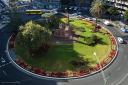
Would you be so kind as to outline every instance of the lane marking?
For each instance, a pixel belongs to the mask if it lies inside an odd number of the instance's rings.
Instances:
[[[2,56],[1,58],[1,62],[4,63],[6,62],[4,58]]]
[[[58,82],[57,85],[70,85],[70,83],[68,82]]]
[[[7,63],[3,65],[0,66],[0,68],[5,66],[11,63],[10,61],[9,63]]]
[[[0,82],[0,83],[5,84],[21,84],[21,82],[19,81],[3,81],[5,82]]]
[[[3,70],[4,75],[7,76],[7,72]]]
[[[127,74],[115,85],[120,85],[128,76],[128,72]]]

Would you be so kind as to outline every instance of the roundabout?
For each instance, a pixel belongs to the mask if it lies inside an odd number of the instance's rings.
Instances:
[[[43,77],[29,72],[29,71],[27,72],[22,68],[17,65],[16,64],[11,58],[9,55],[5,56],[5,55],[9,53],[8,52],[4,52],[0,51],[3,53],[3,58],[7,61],[5,62],[10,61],[11,61],[11,64],[7,64],[6,68],[2,67],[6,73],[6,74],[8,77],[6,78],[5,76],[2,78],[1,84],[4,85],[5,85],[5,82],[8,81],[7,78],[8,78],[12,81],[9,84],[12,82],[13,82],[17,81],[23,85],[27,85],[26,84],[28,81],[28,85],[30,84],[31,85],[30,81],[31,82],[34,84],[37,84],[42,85],[40,84],[53,85],[61,85],[59,84],[70,85],[68,84],[73,85],[84,85],[86,83],[88,85],[93,85],[95,82],[95,85],[103,85],[104,82],[102,81],[102,77],[100,73],[98,71],[95,75],[91,75],[87,77],[78,78],[74,79],[70,79],[66,80],[68,79],[65,80],[65,78],[61,79],[60,78],[58,79],[54,79],[51,77]],[[127,61],[127,46],[123,45],[119,45],[119,51],[117,57],[114,62],[109,65],[104,71],[104,73],[107,79],[107,85],[117,85],[117,84],[120,80],[121,79],[122,79],[127,72],[128,71],[126,67],[127,67],[127,63],[124,62]],[[1,41],[5,41],[6,42],[1,42],[2,45],[1,48],[6,49],[5,47],[8,46],[7,41],[8,39],[8,42],[11,38],[11,36],[9,40],[9,37],[12,33],[12,31],[8,32],[8,27],[7,27],[3,29],[2,28],[2,32],[3,38],[1,38]],[[112,32],[114,36],[121,35],[118,31],[114,28],[104,27],[107,28]],[[124,56],[125,57],[120,57],[120,56]],[[9,52],[10,54],[10,51],[8,48]],[[10,70],[12,70],[11,72],[10,74]],[[11,76],[15,76],[15,78],[13,77]],[[7,79],[3,80],[5,78]],[[18,85],[17,83],[16,85]],[[13,43],[12,44],[13,46]],[[125,70],[122,70],[123,69]],[[15,79],[16,78],[18,79]],[[98,81],[100,82],[97,82]]]
[[[31,73],[31,72],[39,75],[43,77],[55,79],[73,79],[82,78],[97,73],[101,71],[111,64],[116,57],[117,53],[118,52],[116,39],[114,37],[111,33],[111,32],[104,28],[99,25],[96,26],[98,28],[95,28],[95,25],[93,22],[90,22],[86,20],[75,19],[70,22],[72,26],[73,28],[69,28],[73,30],[71,30],[67,29],[67,25],[65,25],[65,21],[62,21],[62,22],[59,29],[53,31],[55,32],[52,34],[52,40],[51,38],[50,43],[52,42],[50,49],[50,51],[44,51],[49,54],[42,55],[41,57],[37,55],[32,56],[33,55],[29,55],[29,57],[24,57],[22,56],[27,56],[27,55],[23,53],[27,52],[24,48],[23,50],[19,48],[18,45],[16,41],[17,41],[17,38],[15,34],[11,36],[8,42],[8,44],[7,49],[10,50],[16,51],[16,55],[21,57],[17,57],[15,61],[15,64],[19,64],[18,65],[26,70],[20,69],[26,72]],[[91,43],[89,42],[92,42],[88,39],[97,36],[96,37],[96,41]],[[77,24],[72,24],[73,23],[77,23],[80,22],[79,25],[80,26],[74,27]],[[11,53],[8,52],[8,53],[11,58]],[[62,20],[66,20],[66,18],[62,18]],[[18,52],[19,49],[20,49],[21,53]],[[38,51],[41,52],[43,52],[43,48],[42,51]],[[67,33],[66,35],[63,33]],[[36,56],[37,58],[34,58]],[[81,31],[82,28],[83,30]],[[96,30],[98,31],[93,31]],[[19,41],[22,42],[24,41]],[[51,57],[52,59],[49,58]],[[83,28],[82,27],[83,24]],[[65,30],[66,28],[66,32]],[[102,48],[102,52],[101,50]],[[95,52],[95,56],[94,54]],[[30,62],[31,60],[31,64]]]
[[[87,55],[92,55],[89,57],[97,58],[96,60],[95,58],[95,63],[92,65],[88,65],[93,67],[86,69],[77,69],[77,67],[74,71],[78,73],[73,73],[73,71],[74,70],[67,71],[66,76],[64,74],[62,77],[62,73],[65,72],[65,69],[61,71],[58,73],[57,74],[58,70],[55,70],[51,68],[49,69],[47,69],[43,67],[43,72],[41,71],[39,67],[32,66],[30,65],[34,65],[29,62],[25,62],[27,61],[22,59],[17,58],[17,55],[15,55],[16,51],[14,50],[16,47],[16,41],[15,41],[17,37],[16,34],[17,34],[15,30],[9,25],[1,26],[0,33],[1,34],[0,41],[0,53],[1,57],[0,58],[4,61],[0,62],[0,85],[46,85],[92,85],[127,85],[128,73],[128,64],[127,62],[128,58],[127,54],[128,46],[124,44],[119,44],[116,40],[117,37],[120,36],[128,36],[128,35],[124,35],[117,30],[117,27],[110,27],[105,25],[101,22],[97,24],[106,29],[103,30],[108,32],[106,35],[110,36],[110,40],[113,45],[114,43],[114,51],[112,50],[111,49],[109,53],[108,51],[107,57],[101,56],[99,56],[96,49],[92,49],[94,50],[89,54]],[[76,48],[72,46],[72,49],[82,54],[83,54],[81,50],[75,50],[79,48]],[[104,73],[104,76],[106,80],[106,82],[104,82],[102,72]],[[60,41],[54,42],[56,45],[60,44]],[[84,47],[92,47],[90,46],[82,45],[82,50]],[[54,75],[51,72],[51,70],[55,72]],[[80,35],[82,34],[80,33],[75,33]],[[101,59],[99,63],[98,61],[99,61],[98,58]],[[62,53],[57,56],[63,55]],[[83,70],[81,74],[80,71],[80,70]],[[77,42],[73,42],[73,46],[75,43]],[[44,72],[45,72],[45,76],[44,73],[42,76],[42,74]],[[63,41],[64,45],[66,44]],[[101,47],[100,49],[103,51]],[[87,49],[83,49],[86,50],[87,53]],[[59,68],[58,64],[56,67],[58,66],[58,68]],[[81,40],[84,41],[84,39]],[[55,51],[54,49],[53,53]],[[70,57],[70,55],[67,56]],[[67,63],[70,64],[72,63]],[[61,77],[60,75],[61,73]]]

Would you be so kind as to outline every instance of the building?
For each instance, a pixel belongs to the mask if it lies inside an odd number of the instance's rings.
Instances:
[[[65,10],[65,8],[69,7],[70,10],[71,8],[71,12],[73,8],[74,9],[76,13],[77,12],[82,12],[84,14],[89,14],[89,9],[90,11],[91,4],[93,0],[61,0],[61,8]],[[73,12],[74,12],[74,11],[73,10]]]
[[[61,6],[60,1],[61,0],[32,0],[33,6],[34,6],[38,8],[45,9],[56,9],[60,8],[60,4]]]
[[[93,0],[61,0],[61,5],[64,6],[68,6],[66,5],[73,6],[77,6],[86,7],[90,7],[91,3]]]
[[[126,0],[106,0],[106,4],[110,6],[114,6],[114,7],[118,8],[119,11],[122,15],[125,11],[126,9],[127,11],[128,7],[128,1]]]

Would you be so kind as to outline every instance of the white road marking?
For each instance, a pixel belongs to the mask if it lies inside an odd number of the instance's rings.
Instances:
[[[70,83],[68,82],[57,82],[57,85],[70,85]]]
[[[9,63],[7,63],[3,65],[0,66],[0,68],[5,66],[11,63],[10,61]]]
[[[1,62],[4,63],[6,62],[4,58],[2,56],[1,58]]]
[[[12,82],[8,81],[3,81],[5,82],[0,82],[0,83],[5,84],[20,84],[22,82],[18,81],[10,81]]]
[[[122,82],[128,77],[128,73],[116,84],[117,85],[121,85]]]
[[[3,70],[4,75],[7,76],[7,72],[6,72]]]

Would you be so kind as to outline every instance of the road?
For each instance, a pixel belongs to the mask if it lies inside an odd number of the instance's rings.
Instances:
[[[0,27],[1,28],[0,31],[0,85],[104,85],[104,82],[101,73],[98,73],[94,75],[87,77],[78,79],[60,80],[55,80],[41,79],[25,73],[20,70],[14,66],[14,64],[8,59],[8,55],[6,53],[6,47],[7,41],[9,38],[9,37],[13,31],[11,30],[10,26],[3,24],[1,24]],[[128,85],[128,54],[127,49],[128,51],[128,45],[123,44],[119,44],[119,51],[116,59],[115,60],[108,68],[104,70],[105,76],[107,78],[107,82],[106,85]],[[112,32],[115,37],[120,36],[126,36],[128,35],[124,35],[118,30],[114,27],[110,27],[104,26],[106,27]]]
[[[30,75],[26,74],[15,67],[10,60],[9,60],[7,55],[5,51],[6,49],[6,47],[7,41],[11,33],[13,32],[9,26],[8,25],[1,29],[0,34],[1,35],[0,38],[0,57],[4,57],[2,58],[7,62],[0,63],[0,85],[37,85],[35,84],[40,85],[86,85],[104,85],[103,79],[101,73],[98,73],[94,75],[84,78],[76,79],[66,80],[68,81],[62,80],[54,80],[40,79]],[[123,44],[119,44],[119,52],[117,58],[115,60],[108,68],[104,70],[106,78],[107,78],[107,84],[105,85],[127,85],[128,75],[128,57],[127,55],[128,45]],[[116,28],[112,27],[107,27],[113,34],[115,37],[118,36],[123,36]]]

